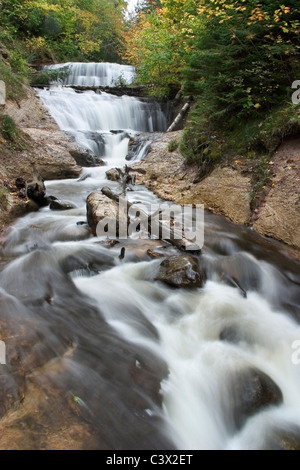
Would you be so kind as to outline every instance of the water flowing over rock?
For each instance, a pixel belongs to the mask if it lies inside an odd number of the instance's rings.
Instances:
[[[265,440],[263,444],[263,450],[282,450],[289,451],[300,450],[300,430],[299,426],[287,425],[286,428],[281,429],[277,427],[273,428],[269,433],[269,435]]]
[[[143,160],[147,155],[151,147],[152,143],[162,137],[164,135],[161,133],[144,133],[133,138],[131,143],[129,146],[129,151],[127,157],[126,155],[126,160],[137,162]]]
[[[105,172],[111,168],[124,168],[130,144],[142,132],[152,132],[159,120],[169,121],[162,104],[146,100],[121,98],[89,91],[78,93],[69,88],[51,87],[42,91],[41,95],[61,125],[87,151],[104,159],[107,166],[77,167],[68,150],[76,147],[51,127],[45,135],[39,114],[31,113],[35,123],[30,133],[43,136],[39,149],[48,146],[59,160],[67,155],[81,178],[61,180],[64,172],[45,182],[47,194],[58,200],[72,203],[75,209],[63,211],[52,211],[49,206],[18,220],[1,239],[0,284],[0,341],[5,341],[7,366],[0,367],[0,449],[43,449],[152,450],[152,455],[176,449],[198,450],[299,448],[299,284],[299,264],[287,255],[285,247],[260,236],[248,227],[239,227],[220,216],[205,211],[204,244],[200,251],[183,251],[159,230],[153,239],[149,239],[149,214],[157,214],[159,224],[167,222],[160,210],[163,202],[141,184],[140,175],[163,187],[162,195],[170,201],[174,185],[183,194],[185,189],[184,177],[195,179],[194,169],[184,166],[178,151],[167,152],[168,144],[179,132],[157,140],[139,172],[125,167],[124,178],[136,173],[138,180],[131,182],[124,208],[130,209],[131,236],[117,241],[104,229],[118,218],[120,182],[108,180]],[[248,178],[236,180],[237,170],[230,169],[227,192],[234,193],[232,205],[238,200],[241,182],[248,188]],[[183,223],[182,206],[172,205],[172,228]],[[196,219],[193,211],[184,219],[184,226],[189,228]],[[212,199],[221,173],[215,173],[210,191]],[[192,190],[184,201],[193,203],[196,192]],[[141,214],[145,214],[145,230],[141,230]],[[17,174],[27,182],[33,175]],[[163,151],[153,160],[151,156],[159,148]],[[157,170],[152,164],[159,159],[162,166]],[[102,235],[97,229],[102,222]],[[25,189],[21,181],[18,190]]]
[[[277,406],[281,404],[283,400],[282,392],[275,382],[266,374],[255,368],[248,368],[250,369],[236,373],[232,381],[232,388],[229,389],[231,395],[226,397],[224,404],[227,410],[231,409],[232,412],[233,422],[237,429],[241,429],[248,419],[263,409],[265,409],[271,406]]]
[[[73,157],[77,164],[83,167],[92,167],[103,166],[106,164],[105,163],[101,158],[97,156],[90,153],[92,152],[75,150],[70,152],[71,156]]]
[[[55,70],[63,68],[67,68],[70,72],[67,78],[59,82],[65,85],[94,86],[114,87],[120,84],[131,84],[135,77],[135,67],[128,65],[123,65],[111,63],[66,63],[62,64],[55,64],[44,68],[51,70]]]
[[[78,145],[101,157],[105,157],[110,154],[112,140],[117,141],[120,136],[114,134],[110,135],[110,131],[121,130],[126,130],[131,131],[133,136],[138,132],[145,132],[166,131],[169,120],[169,110],[167,106],[152,99],[130,97],[125,95],[121,97],[116,96],[106,93],[97,94],[93,92],[77,93],[72,88],[53,87],[48,91],[47,89],[39,90],[39,95],[53,116],[60,128],[72,135],[75,139]],[[104,139],[105,147],[103,153],[102,144],[100,147],[93,139],[91,134],[99,131],[101,128],[101,139]],[[80,116],[77,111],[79,108],[81,111]]]

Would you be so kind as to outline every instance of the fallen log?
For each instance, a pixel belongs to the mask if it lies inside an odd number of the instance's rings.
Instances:
[[[184,117],[188,111],[190,107],[190,103],[186,103],[183,107],[180,112],[176,117],[171,125],[167,130],[167,132],[171,132],[176,130],[177,126],[181,123]]]

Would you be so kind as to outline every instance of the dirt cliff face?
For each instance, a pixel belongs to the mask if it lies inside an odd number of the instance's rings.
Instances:
[[[19,103],[8,101],[3,112],[12,118],[24,134],[26,142],[25,148],[20,150],[15,150],[6,145],[6,148],[2,149],[4,153],[0,163],[0,174],[5,175],[8,179],[13,179],[19,176],[26,178],[32,177],[32,170],[34,166],[43,179],[47,180],[78,176],[82,169],[78,167],[69,152],[77,148],[58,127],[44,106],[36,95],[34,89],[28,89],[26,98]]]
[[[251,174],[247,173],[238,165],[221,165],[214,169],[210,175],[200,182],[196,182],[197,166],[186,165],[185,160],[178,150],[171,152],[168,149],[170,142],[175,140],[179,141],[182,130],[165,134],[163,138],[153,143],[150,152],[145,160],[135,165],[145,170],[145,174],[137,174],[137,181],[145,185],[163,199],[173,201],[179,204],[204,204],[205,208],[217,214],[222,214],[233,222],[242,225],[252,226],[261,234],[283,242],[291,247],[293,255],[300,259],[300,189],[299,185],[300,165],[300,139],[293,139],[284,143],[278,150],[272,162],[273,172],[266,197],[261,202],[259,207],[252,212],[250,206],[251,182]]]
[[[300,249],[300,138],[289,139],[279,147],[273,158],[273,174],[271,182],[271,188],[267,196],[261,205],[255,218],[253,225],[258,232],[262,234],[282,241],[293,247]]]

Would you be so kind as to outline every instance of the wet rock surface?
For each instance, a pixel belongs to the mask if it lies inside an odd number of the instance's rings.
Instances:
[[[164,360],[140,346],[134,345],[120,338],[104,320],[100,312],[75,286],[66,272],[83,264],[95,261],[97,251],[103,254],[100,263],[112,263],[113,258],[107,254],[107,250],[95,247],[93,252],[85,252],[85,259],[72,260],[64,259],[61,264],[53,263],[58,254],[53,251],[41,250],[32,253],[22,261],[24,270],[29,265],[33,267],[26,286],[21,277],[17,275],[18,267],[12,266],[0,274],[1,294],[0,300],[1,314],[0,337],[7,345],[7,366],[2,367],[0,377],[0,406],[1,426],[0,449],[95,449],[102,450],[133,449],[138,441],[139,449],[174,449],[173,445],[158,429],[163,427],[159,410],[162,402],[160,383],[168,376],[168,369]],[[156,336],[151,324],[149,334]],[[12,286],[10,282],[11,277],[18,281]]]
[[[50,203],[50,209],[54,211],[63,211],[73,209],[77,207],[72,203],[67,201],[63,201],[58,199],[52,199]]]
[[[106,172],[106,176],[108,180],[115,181],[115,182],[120,180],[121,178],[121,170],[117,168],[112,168]]]
[[[289,451],[300,450],[300,430],[299,426],[291,425],[284,428],[274,427],[269,433],[268,437],[267,437],[263,446],[263,450],[282,450]]]
[[[191,256],[174,255],[168,258],[161,263],[159,269],[158,273],[155,278],[156,281],[160,281],[171,286],[176,287],[184,287],[195,288],[203,286],[203,276],[199,269],[197,261]]]
[[[101,158],[95,155],[88,151],[72,150],[70,152],[71,155],[79,166],[84,167],[92,167],[105,166],[106,164]]]
[[[253,416],[260,411],[271,406],[279,406],[283,401],[283,396],[281,391],[277,384],[266,374],[258,369],[253,367],[243,370],[236,374],[232,380],[231,386],[229,389],[229,394],[226,398],[226,403],[225,405],[228,413],[228,409],[231,409],[233,424],[237,429],[241,429],[249,418]]]
[[[117,231],[117,224],[119,213],[119,208],[118,204],[110,199],[106,196],[102,194],[97,193],[93,193],[88,196],[87,201],[87,217],[88,223],[94,235],[97,235],[97,227],[99,223],[105,219],[111,221],[112,227],[116,227]]]

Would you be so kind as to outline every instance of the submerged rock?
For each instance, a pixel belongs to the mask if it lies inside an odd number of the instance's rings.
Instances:
[[[52,199],[50,205],[50,209],[54,211],[63,211],[73,209],[77,207],[72,203],[65,201],[64,201],[57,199]]]
[[[263,450],[285,450],[289,451],[294,450],[300,450],[300,427],[296,425],[292,425],[287,429],[274,428],[268,436],[265,443],[264,442]]]
[[[161,263],[158,274],[154,280],[160,281],[175,287],[202,287],[203,283],[203,276],[196,261],[193,257],[185,255],[175,255],[168,258]]]
[[[266,374],[257,368],[251,367],[236,374],[233,380],[225,403],[224,400],[224,408],[226,411],[231,410],[234,427],[241,430],[247,419],[265,408],[272,406],[280,405],[284,399],[281,391],[277,384]]]

